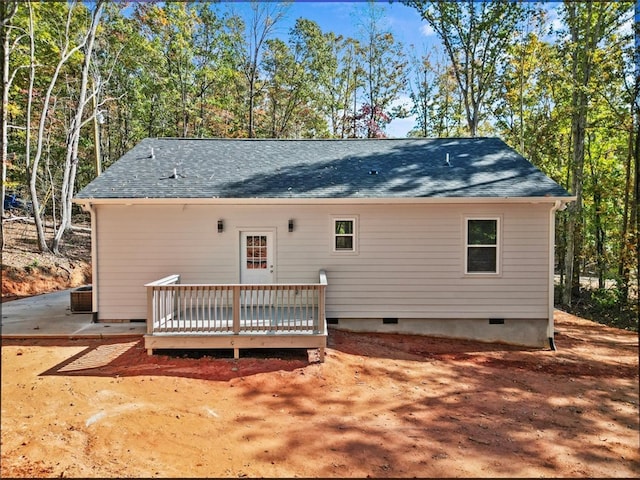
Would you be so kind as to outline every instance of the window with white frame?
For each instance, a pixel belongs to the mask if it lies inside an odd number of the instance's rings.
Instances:
[[[465,267],[465,273],[470,274],[495,274],[499,273],[500,224],[500,218],[466,218],[466,244]]]
[[[333,217],[332,221],[333,227],[333,251],[336,252],[355,253],[357,250],[357,219],[354,217]]]

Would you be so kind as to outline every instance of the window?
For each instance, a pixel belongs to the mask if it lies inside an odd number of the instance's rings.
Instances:
[[[348,252],[353,253],[357,251],[357,240],[356,235],[357,225],[356,218],[341,218],[333,217],[333,252]]]
[[[474,273],[495,274],[499,273],[499,218],[468,218],[466,221],[466,266],[465,273],[474,274]]]

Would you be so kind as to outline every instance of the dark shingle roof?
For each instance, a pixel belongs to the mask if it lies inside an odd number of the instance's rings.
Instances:
[[[498,138],[302,140],[224,139],[193,139],[149,138],[142,141],[76,195],[77,199],[104,198],[372,198],[461,197],[569,197],[565,190]],[[445,164],[448,155],[450,166]]]

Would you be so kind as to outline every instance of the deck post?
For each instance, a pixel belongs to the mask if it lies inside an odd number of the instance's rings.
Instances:
[[[147,286],[147,311],[146,326],[147,334],[153,334],[154,310],[154,304],[153,300],[154,294],[154,286]],[[153,349],[148,347],[147,351],[148,355],[153,355]]]
[[[153,297],[154,292],[153,291],[154,286],[147,286],[147,308],[146,329],[148,334],[151,334],[153,331],[154,310]]]
[[[326,312],[325,308],[326,288],[328,284],[327,276],[326,271],[322,269],[319,272],[319,281],[318,318],[318,333],[326,336]],[[325,357],[325,347],[323,346],[319,348],[319,361],[324,363]]]
[[[318,303],[318,323],[317,330],[319,334],[325,334],[325,323],[326,325],[325,316],[326,315],[325,308],[325,300],[326,288],[328,284],[327,278],[325,270],[319,270]],[[321,352],[321,356],[322,354],[325,352]]]
[[[234,285],[233,288],[233,331],[234,335],[238,335],[240,332],[240,285]]]
[[[166,297],[167,293],[163,294],[161,286],[179,283],[181,276],[173,274],[157,281],[145,284],[147,291],[147,308],[146,327],[147,335],[149,336],[153,335],[154,328],[156,317],[166,310]],[[148,355],[153,355],[153,348],[147,348]]]

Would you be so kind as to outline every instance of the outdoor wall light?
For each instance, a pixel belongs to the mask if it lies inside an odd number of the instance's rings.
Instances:
[[[218,220],[217,225],[217,227],[218,233],[222,233],[224,229],[224,225],[223,220]]]
[[[291,218],[288,222],[288,230],[289,232],[293,232],[294,228],[294,220],[292,219]]]

